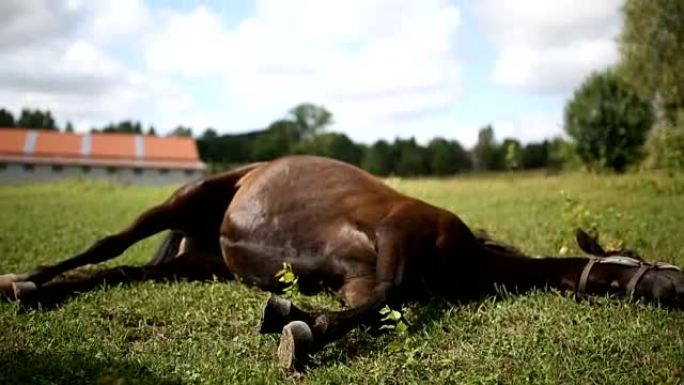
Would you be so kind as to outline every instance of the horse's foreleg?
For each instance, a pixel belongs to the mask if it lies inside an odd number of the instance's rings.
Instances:
[[[342,337],[354,328],[364,324],[375,324],[381,317],[380,310],[389,303],[392,295],[403,283],[405,276],[404,268],[406,263],[406,239],[401,231],[402,217],[397,215],[389,218],[376,229],[378,253],[374,266],[356,265],[346,273],[354,278],[350,278],[343,287],[345,297],[352,308],[347,310],[324,312],[309,315],[300,321],[292,321],[283,327],[278,353],[281,366],[288,368],[296,367],[306,362],[309,355],[325,345]],[[354,260],[356,256],[351,255],[349,259]],[[369,274],[372,270],[374,274]]]
[[[320,349],[327,344],[340,338],[353,329],[361,325],[376,324],[381,317],[380,311],[388,302],[393,286],[390,282],[384,282],[376,285],[363,304],[347,310],[339,311],[321,312],[317,314],[310,314],[288,323],[283,327],[278,350],[279,364],[288,369],[299,367],[308,360],[309,355]]]

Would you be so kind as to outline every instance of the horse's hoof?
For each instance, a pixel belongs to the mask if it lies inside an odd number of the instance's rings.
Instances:
[[[14,294],[13,286],[12,285],[16,282],[20,280],[20,277],[15,274],[5,274],[0,276],[0,296],[6,297],[13,298]]]
[[[11,283],[13,292],[15,299],[20,300],[24,297],[38,290],[37,286],[34,282],[28,281],[21,281],[17,282]]]
[[[312,332],[309,326],[303,321],[292,321],[286,325],[282,330],[280,341],[277,351],[278,356],[279,366],[287,370],[298,370],[308,361],[312,346],[314,341]]]
[[[276,333],[280,332],[290,319],[290,313],[292,306],[292,302],[273,295],[271,295],[264,309],[260,329],[260,333],[264,334],[271,333]]]

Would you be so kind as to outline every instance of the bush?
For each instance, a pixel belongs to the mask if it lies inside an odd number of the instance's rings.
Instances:
[[[590,168],[608,168],[618,171],[623,171],[631,164],[640,159],[642,146],[646,139],[646,135],[654,120],[654,113],[650,103],[643,101],[629,85],[612,70],[608,70],[601,73],[594,73],[577,89],[565,109],[565,130],[574,140],[577,153],[584,164]]]
[[[548,169],[552,171],[569,170],[576,170],[582,168],[582,162],[578,155],[573,143],[569,142],[561,137],[555,137],[550,141],[548,152]]]
[[[671,171],[684,171],[684,112],[680,112],[678,116],[677,123],[674,125],[665,121],[658,122],[654,125],[649,134],[646,147],[648,154],[644,164],[646,168],[657,169],[665,169]]]

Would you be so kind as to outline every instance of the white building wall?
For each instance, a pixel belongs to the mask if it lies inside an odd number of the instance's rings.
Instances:
[[[203,177],[202,171],[196,170],[189,171],[181,170],[166,170],[142,168],[138,169],[129,168],[101,167],[95,167],[85,168],[81,166],[70,166],[54,167],[50,165],[33,165],[33,168],[20,164],[6,163],[0,163],[0,184],[10,184],[52,181],[66,179],[82,179],[108,181],[114,181],[129,184],[156,185],[178,185]]]

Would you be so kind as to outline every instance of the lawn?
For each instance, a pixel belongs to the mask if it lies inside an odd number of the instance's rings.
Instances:
[[[261,310],[268,294],[233,283],[148,283],[125,287],[109,287],[78,296],[55,310],[22,311],[15,304],[0,302],[0,384],[147,384],[176,383],[231,384],[476,383],[675,384],[684,382],[684,311],[674,311],[654,306],[602,297],[578,302],[571,295],[552,292],[537,292],[457,306],[436,301],[425,306],[412,305],[403,309],[410,323],[407,334],[387,333],[379,336],[366,330],[357,330],[318,354],[306,374],[296,376],[279,370],[275,356],[278,336],[261,336],[257,331]],[[684,265],[684,180],[662,175],[511,174],[418,180],[388,179],[388,183],[401,191],[453,211],[474,228],[485,228],[494,237],[516,245],[532,255],[577,254],[572,236],[576,226],[599,228],[604,243],[638,249],[646,258]],[[173,189],[72,182],[52,184],[0,187],[0,273],[24,271],[40,263],[52,262],[82,250],[94,240],[126,225],[144,208],[165,198]],[[145,262],[160,241],[158,236],[133,247],[112,264]],[[321,297],[318,303],[330,303],[332,299]]]

